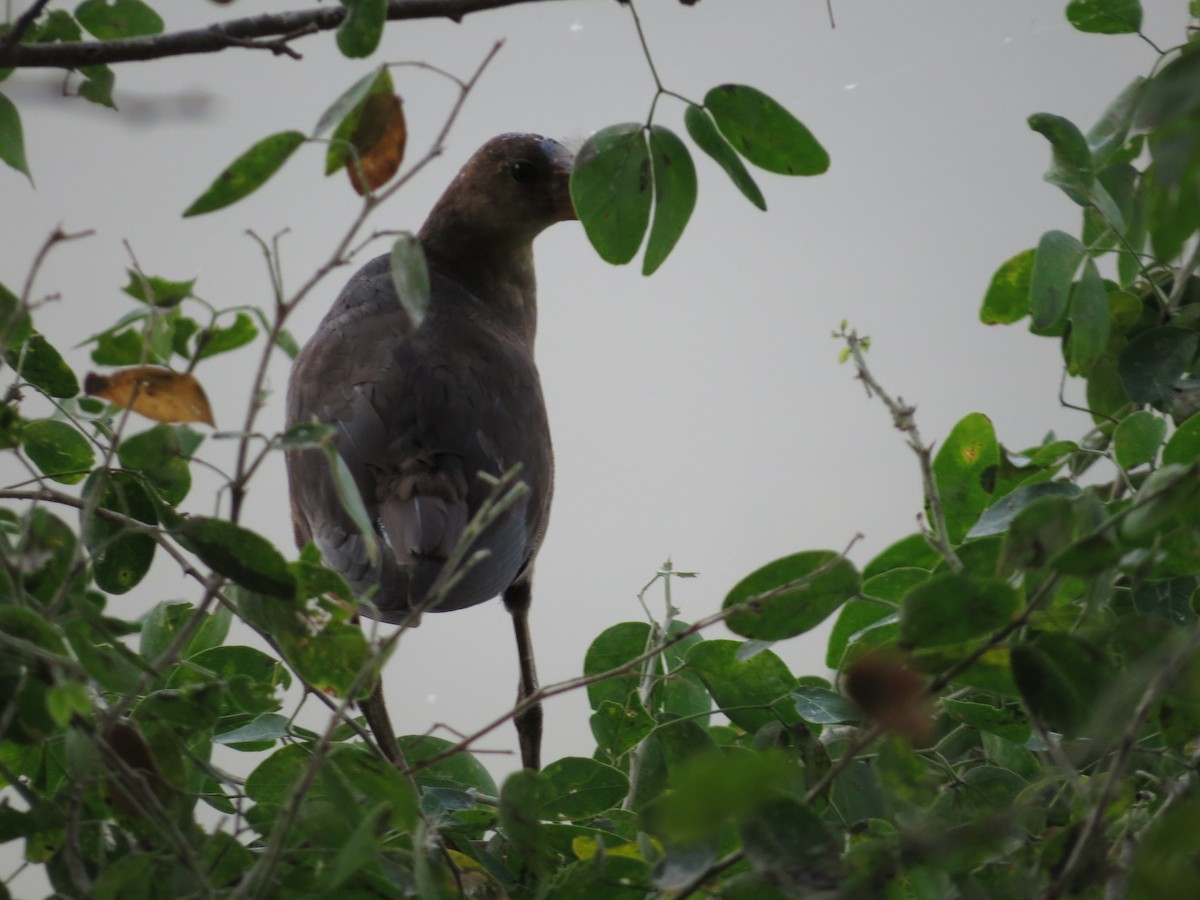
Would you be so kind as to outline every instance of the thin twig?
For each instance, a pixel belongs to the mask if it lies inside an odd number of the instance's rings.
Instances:
[[[1123,773],[1128,758],[1137,741],[1138,734],[1163,693],[1180,668],[1200,646],[1200,627],[1193,627],[1187,637],[1149,682],[1131,716],[1122,734],[1107,776],[1071,849],[1070,855],[1046,893],[1047,900],[1055,900],[1066,892],[1078,868],[1089,855],[1090,845],[1102,835],[1100,826]]]
[[[665,639],[658,645],[618,666],[604,672],[581,676],[544,686],[524,698],[508,711],[465,737],[458,743],[425,759],[411,767],[410,772],[416,772],[444,759],[469,749],[472,744],[512,719],[549,698],[621,676],[637,672],[644,663],[698,633],[737,614],[758,609],[764,601],[780,594],[800,589],[814,581],[844,558],[862,535],[855,535],[844,550],[818,569],[783,586],[753,597],[701,619]]]
[[[25,12],[20,15],[9,32],[0,41],[0,47],[6,47],[18,44],[29,28],[48,4],[50,0],[35,0]]]
[[[877,395],[890,412],[896,429],[907,435],[909,445],[918,456],[926,502],[929,508],[932,530],[925,533],[926,539],[942,556],[951,570],[955,572],[964,572],[965,568],[950,542],[940,494],[932,468],[932,447],[922,441],[915,420],[915,407],[904,404],[901,398],[893,398],[878,382],[867,367],[863,353],[863,345],[867,339],[859,337],[856,331],[843,331],[835,335],[844,340],[857,370],[857,376],[866,388],[868,396]]]

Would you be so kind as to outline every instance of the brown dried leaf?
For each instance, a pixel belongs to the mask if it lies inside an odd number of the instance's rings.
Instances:
[[[202,386],[192,375],[179,373],[156,366],[137,366],[117,370],[107,375],[88,373],[84,387],[88,395],[100,397],[156,421],[165,423],[188,422],[201,422],[214,427],[211,409]]]
[[[347,157],[346,168],[352,185],[359,195],[378,189],[395,175],[403,160],[407,136],[406,126],[401,97],[390,93],[379,93],[368,96],[363,105],[361,115],[350,140],[357,153]]]
[[[928,738],[934,724],[925,694],[923,680],[898,656],[881,652],[872,652],[864,655],[854,662],[845,673],[842,684],[844,693],[857,704],[865,716],[875,721],[888,732],[901,735],[918,744]]]

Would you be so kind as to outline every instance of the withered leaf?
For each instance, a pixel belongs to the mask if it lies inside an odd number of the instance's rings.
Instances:
[[[375,190],[388,182],[397,172],[403,160],[407,136],[406,126],[401,97],[391,93],[377,93],[367,97],[363,104],[361,115],[350,139],[356,152],[348,155],[345,166],[352,185],[359,195]]]
[[[868,652],[853,663],[845,673],[842,685],[844,693],[854,701],[868,718],[872,719],[890,733],[901,735],[918,744],[923,742],[932,730],[933,722],[922,679],[898,656],[882,652]]]
[[[179,373],[157,366],[135,366],[117,370],[107,375],[89,373],[85,380],[85,391],[88,395],[100,397],[156,421],[169,423],[184,422],[202,422],[211,426],[215,425],[209,403],[201,384],[190,374]]]

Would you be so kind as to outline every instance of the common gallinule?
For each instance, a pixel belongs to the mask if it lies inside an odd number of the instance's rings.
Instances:
[[[519,696],[524,699],[538,688],[528,625],[533,564],[548,523],[554,468],[548,423],[533,353],[536,328],[536,288],[531,241],[549,225],[575,217],[567,186],[573,157],[560,143],[536,134],[506,134],[492,139],[473,155],[437,202],[417,236],[429,265],[430,299],[427,315],[417,328],[398,300],[387,254],[371,260],[352,277],[294,363],[288,389],[287,425],[316,421],[336,426],[336,448],[355,480],[374,527],[380,553],[371,561],[364,538],[340,500],[327,458],[318,450],[291,451],[286,460],[297,544],[315,543],[327,564],[343,575],[362,601],[361,614],[400,624],[425,609],[430,589],[467,524],[492,489],[479,473],[498,477],[518,463],[529,493],[497,519],[471,548],[489,552],[431,611],[462,609],[501,595],[513,620],[520,660]],[[538,768],[542,710],[536,705],[515,718],[524,766]]]

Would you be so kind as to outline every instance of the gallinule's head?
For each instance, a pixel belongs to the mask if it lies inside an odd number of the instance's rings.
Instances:
[[[475,153],[448,187],[431,212],[422,236],[423,244],[439,238],[453,239],[451,235],[429,235],[432,226],[457,231],[461,241],[463,228],[504,244],[531,242],[536,235],[554,223],[577,218],[569,195],[569,181],[573,160],[571,152],[556,140],[535,134],[509,133],[492,138]]]

